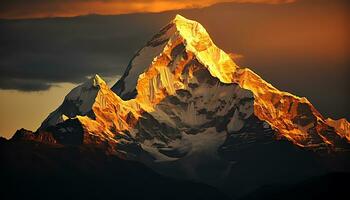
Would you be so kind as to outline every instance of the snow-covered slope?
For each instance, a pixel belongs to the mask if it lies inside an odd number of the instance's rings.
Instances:
[[[90,115],[90,117],[94,117],[91,112],[92,111],[92,107],[95,102],[99,92],[100,92],[101,86],[107,84],[97,75],[94,76],[68,93],[63,102],[58,108],[47,117],[44,121],[39,129],[44,129],[50,126],[53,126],[69,118],[72,118],[78,115]]]
[[[227,54],[217,47],[213,42],[203,26],[197,22],[187,19],[177,14],[176,17],[147,43],[146,46],[140,49],[131,61],[123,76],[111,89],[124,99],[135,98],[137,91],[135,91],[137,84],[140,75],[147,71],[158,62],[158,63],[163,65],[172,61],[180,61],[178,60],[174,60],[179,52],[184,49],[195,56],[198,61],[205,65],[213,76],[219,78],[222,82],[227,83],[231,82],[231,74],[235,71],[236,65]],[[177,67],[173,65],[171,70]],[[159,60],[165,62],[161,64]]]
[[[84,135],[82,143],[97,143],[106,142],[112,145],[118,142],[115,138],[116,130],[124,130],[129,126],[123,117],[127,113],[131,112],[132,108],[126,107],[123,105],[122,101],[115,93],[111,91],[109,87],[102,78],[96,75],[79,86],[78,86],[68,93],[61,105],[45,119],[38,131],[42,131],[63,123],[69,119],[73,119],[78,121],[84,130]],[[66,132],[74,129],[68,125]]]
[[[330,136],[331,128],[325,121],[323,117],[312,105],[306,98],[301,98],[286,92],[281,92],[270,84],[265,81],[249,69],[242,69],[237,66],[224,51],[215,46],[205,29],[199,23],[184,18],[178,15],[171,23],[166,26],[147,43],[146,47],[142,48],[130,63],[124,75],[112,89],[124,99],[136,99],[144,105],[143,107],[146,111],[154,113],[157,119],[161,121],[166,121],[170,116],[159,111],[155,112],[153,107],[170,95],[174,95],[179,90],[188,90],[190,84],[185,81],[191,81],[196,82],[196,79],[184,79],[184,75],[193,76],[193,69],[185,70],[186,66],[195,65],[207,69],[212,77],[216,77],[221,83],[232,84],[237,83],[241,88],[251,91],[254,97],[254,115],[265,122],[275,130],[278,137],[287,139],[300,146],[309,147],[321,147],[334,145],[341,140],[337,137]],[[191,118],[196,118],[194,123],[203,120],[197,111],[202,108],[195,108],[185,114],[180,118],[183,122]],[[212,99],[212,102],[218,102],[225,96],[230,96],[228,92],[219,97]],[[201,91],[202,95],[210,94],[207,87]],[[231,120],[230,124],[230,128],[235,127],[234,122],[239,123],[239,120]],[[174,122],[169,122],[170,126]]]

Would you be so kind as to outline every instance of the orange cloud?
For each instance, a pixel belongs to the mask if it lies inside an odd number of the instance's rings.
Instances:
[[[197,8],[209,6],[216,3],[225,2],[250,3],[266,3],[270,4],[287,3],[293,2],[295,0],[200,0],[202,1],[194,0],[134,0],[130,1],[124,0],[78,0],[74,1],[62,0],[52,0],[48,1],[42,0],[6,0],[1,3],[0,12],[0,18],[10,19],[33,18],[58,17],[69,17],[82,15],[95,14],[109,15],[120,14],[146,12],[160,12],[170,10],[189,8]]]

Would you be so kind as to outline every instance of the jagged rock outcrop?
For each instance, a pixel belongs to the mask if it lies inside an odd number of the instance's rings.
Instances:
[[[346,138],[349,142],[350,140],[350,123],[344,118],[336,120],[330,119],[332,118],[327,118],[326,121],[327,124],[335,129],[335,130],[341,137]]]

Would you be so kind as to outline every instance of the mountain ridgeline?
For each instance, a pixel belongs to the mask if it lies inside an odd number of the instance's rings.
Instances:
[[[163,28],[143,47],[133,57],[120,80],[111,89],[98,74],[71,91],[65,98],[62,104],[45,119],[39,129],[35,133],[20,129],[9,142],[20,145],[24,142],[32,142],[47,146],[65,148],[97,148],[106,155],[131,162],[141,163],[162,175],[182,180],[204,183],[217,188],[230,197],[237,198],[243,197],[266,185],[293,183],[332,172],[348,172],[350,168],[350,124],[344,119],[337,120],[325,119],[308,100],[279,90],[265,81],[250,69],[237,66],[230,56],[214,44],[204,27],[198,23],[178,15]],[[214,189],[212,194],[220,195]]]

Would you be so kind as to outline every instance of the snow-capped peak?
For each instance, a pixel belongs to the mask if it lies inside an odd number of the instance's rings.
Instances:
[[[88,79],[87,81],[73,89],[66,97],[65,99],[69,101],[71,101],[79,102],[78,104],[77,102],[79,113],[84,114],[85,114],[90,111],[92,106],[95,101],[97,94],[101,87],[106,85],[105,81],[98,75],[97,74]]]
[[[44,121],[39,129],[43,129],[61,122],[69,118],[72,118],[78,115],[87,115],[92,109],[93,105],[95,102],[99,92],[101,89],[107,87],[106,83],[100,76],[96,74],[80,85],[72,89],[66,96],[61,106],[59,107],[47,117],[48,118]]]
[[[231,83],[232,75],[238,66],[233,62],[230,56],[216,46],[212,41],[208,33],[202,25],[195,21],[184,18],[180,15],[176,15],[176,17],[167,25],[158,32],[146,45],[146,46],[139,50],[135,56],[128,65],[127,69],[122,77],[111,89],[124,99],[130,99],[135,97],[137,92],[136,89],[137,82],[141,74],[145,72],[155,61],[159,57],[163,54],[170,54],[168,52],[177,53],[175,48],[181,49],[183,47],[188,53],[192,53],[203,66],[207,67],[212,76],[219,78],[220,81],[226,83]],[[175,55],[169,55],[170,58]]]
[[[104,85],[107,83],[97,74],[96,74],[89,80],[92,80],[93,84],[95,87],[103,84]]]
[[[187,50],[195,54],[200,63],[207,67],[211,74],[215,77],[219,78],[220,81],[226,83],[232,83],[232,75],[238,66],[233,62],[229,55],[215,45],[211,39],[205,28],[199,23],[195,21],[191,20],[185,18],[180,15],[176,15],[175,19],[173,21],[179,34],[183,37],[185,45]]]

